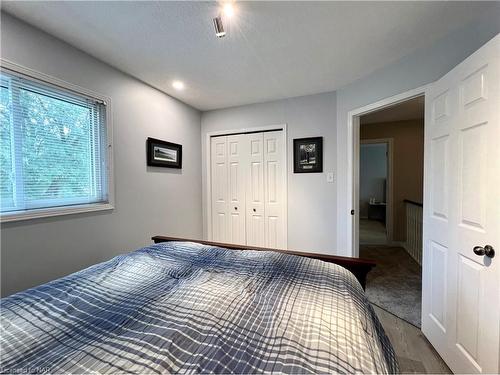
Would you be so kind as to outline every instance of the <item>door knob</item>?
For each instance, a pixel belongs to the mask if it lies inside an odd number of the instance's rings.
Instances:
[[[475,246],[473,249],[474,253],[479,256],[481,256],[485,255],[488,257],[493,258],[495,254],[494,248],[492,247],[493,246],[487,245],[483,247],[479,246]]]
[[[257,209],[253,208],[253,212],[256,212],[256,210]]]

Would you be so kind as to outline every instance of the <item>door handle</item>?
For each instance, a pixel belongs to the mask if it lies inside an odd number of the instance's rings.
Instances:
[[[493,246],[487,245],[483,247],[479,246],[475,246],[473,249],[474,253],[479,256],[481,256],[485,255],[488,257],[493,258],[495,254],[494,248],[492,247]]]
[[[235,205],[234,210],[238,210],[238,209]]]
[[[257,209],[253,208],[253,212],[256,212],[256,210]]]

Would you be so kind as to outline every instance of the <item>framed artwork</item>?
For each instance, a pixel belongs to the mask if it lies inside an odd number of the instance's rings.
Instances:
[[[322,153],[323,139],[322,137],[313,137],[309,138],[294,139],[293,143],[294,155],[294,173],[323,173]]]
[[[152,138],[147,138],[147,165],[150,166],[174,168],[182,169],[182,145],[156,139]]]

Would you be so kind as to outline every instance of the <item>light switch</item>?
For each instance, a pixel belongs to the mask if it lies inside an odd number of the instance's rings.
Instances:
[[[327,172],[326,177],[328,183],[333,183],[334,181],[334,173],[332,172]]]

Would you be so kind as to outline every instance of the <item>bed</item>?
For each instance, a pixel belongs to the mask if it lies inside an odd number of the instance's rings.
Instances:
[[[361,284],[354,274],[338,264],[298,254],[277,251],[230,249],[206,243],[179,241],[163,237],[155,237],[155,244],[115,258],[46,284],[1,299],[1,372],[93,373],[253,373],[398,373],[398,367],[393,349],[363,291]]]

